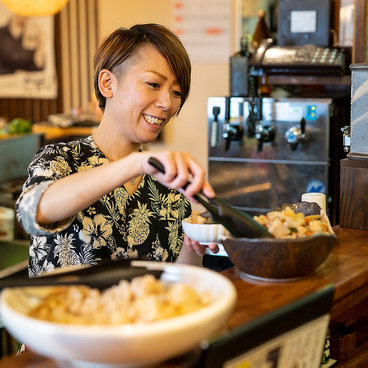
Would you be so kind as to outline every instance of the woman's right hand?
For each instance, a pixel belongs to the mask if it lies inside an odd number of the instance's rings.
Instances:
[[[145,174],[153,175],[162,184],[166,186],[180,191],[191,200],[195,202],[193,195],[201,191],[209,198],[216,196],[214,190],[206,179],[204,168],[187,152],[177,152],[165,151],[163,152],[144,152],[138,153],[141,164],[142,170]],[[164,174],[149,164],[148,160],[150,157],[154,157],[164,166],[165,172]],[[191,182],[184,191],[182,188],[189,181]]]

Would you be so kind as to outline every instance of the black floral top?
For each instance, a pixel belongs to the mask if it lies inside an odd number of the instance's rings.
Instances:
[[[124,186],[117,188],[72,218],[46,226],[39,226],[36,221],[36,210],[43,191],[54,181],[74,173],[92,169],[97,166],[109,163],[108,158],[98,149],[91,136],[77,141],[47,145],[39,150],[28,168],[28,178],[23,187],[23,191],[16,204],[17,218],[25,230],[30,234],[29,276],[34,276],[57,267],[86,264],[91,266],[101,259],[146,258],[153,260],[173,262],[177,259],[183,243],[183,233],[181,221],[191,214],[191,203],[179,192],[161,185],[154,177],[145,175],[136,191],[130,196]]]

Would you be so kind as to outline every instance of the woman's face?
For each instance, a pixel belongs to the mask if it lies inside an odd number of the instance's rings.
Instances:
[[[147,45],[142,48],[134,59],[128,62],[128,67],[119,79],[113,74],[111,83],[112,92],[112,96],[107,98],[105,112],[104,114],[115,127],[115,131],[130,142],[137,143],[147,143],[153,141],[178,110],[181,102],[181,92],[175,76],[172,71],[166,59],[152,45]]]

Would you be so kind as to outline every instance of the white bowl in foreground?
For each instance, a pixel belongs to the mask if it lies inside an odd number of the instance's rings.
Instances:
[[[231,235],[230,233],[223,225],[215,223],[209,223],[201,224],[191,223],[191,218],[186,218],[182,222],[183,229],[186,235],[190,238],[197,241],[202,244],[211,244],[215,243],[217,244],[221,244],[223,238]]]
[[[232,311],[236,301],[236,291],[234,285],[224,276],[208,269],[192,266],[153,262],[136,261],[132,263],[148,264],[150,268],[160,269],[164,271],[161,277],[162,282],[168,284],[182,282],[190,286],[200,293],[210,292],[213,300],[211,304],[197,311],[184,315],[146,324],[117,325],[111,326],[91,325],[87,326],[62,324],[49,322],[30,317],[26,314],[32,309],[50,292],[51,287],[8,288],[2,291],[0,299],[0,308],[2,322],[7,331],[16,339],[37,353],[64,363],[71,367],[85,368],[90,367],[96,368],[107,367],[141,367],[164,361],[187,352],[196,347],[202,340],[220,329]]]

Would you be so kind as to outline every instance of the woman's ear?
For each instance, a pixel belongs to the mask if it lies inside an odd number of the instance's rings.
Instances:
[[[103,69],[99,74],[99,88],[101,93],[105,98],[109,98],[113,97],[112,84],[114,76],[114,74],[110,71],[106,69]]]

